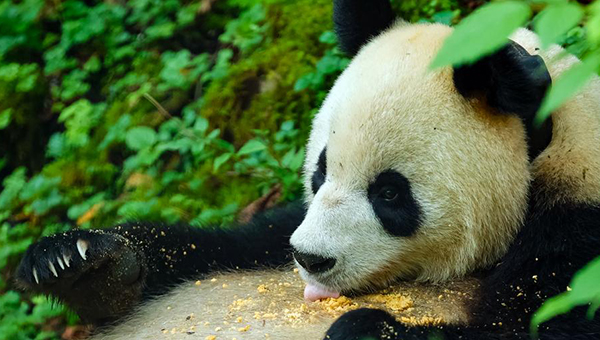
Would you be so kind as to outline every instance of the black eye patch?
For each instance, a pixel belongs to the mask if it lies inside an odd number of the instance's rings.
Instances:
[[[312,176],[312,182],[311,187],[314,195],[316,194],[320,187],[324,184],[327,170],[326,159],[326,148],[324,148],[320,155],[318,159],[317,165],[317,169],[315,171]]]
[[[412,195],[408,179],[397,172],[393,171],[386,171],[379,174],[373,183],[368,186],[368,198],[376,215],[379,219],[387,232],[394,236],[402,236],[406,237],[414,234],[418,228],[421,222],[421,210],[417,202]]]

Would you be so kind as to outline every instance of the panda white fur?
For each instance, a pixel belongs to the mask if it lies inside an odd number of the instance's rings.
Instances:
[[[306,202],[259,216],[251,223],[232,230],[210,230],[131,223],[102,231],[73,231],[41,240],[29,249],[19,268],[17,280],[26,289],[53,295],[71,305],[83,318],[98,324],[120,321],[93,339],[211,339],[319,339],[360,339],[364,337],[395,339],[427,339],[432,333],[450,339],[527,339],[530,316],[545,299],[564,290],[574,272],[600,253],[600,80],[597,76],[576,96],[552,114],[551,120],[537,131],[531,123],[550,81],[579,61],[555,45],[543,51],[535,34],[525,29],[517,30],[507,47],[471,66],[427,70],[431,61],[452,29],[444,25],[395,23],[388,1],[336,0],[334,20],[342,48],[355,57],[337,81],[313,122],[304,169]],[[600,320],[586,320],[581,309],[544,325],[540,331],[542,339],[600,339]],[[365,293],[384,288],[397,283],[390,296],[408,295],[412,302],[399,311]],[[239,271],[217,274],[216,270],[286,265],[293,251],[298,269]],[[334,303],[340,294],[352,296],[350,302],[332,309],[320,303],[305,303],[302,298],[303,281],[307,283],[305,297]],[[193,279],[176,285],[183,278]]]

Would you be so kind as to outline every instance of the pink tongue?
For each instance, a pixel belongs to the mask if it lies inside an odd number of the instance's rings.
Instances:
[[[320,299],[331,298],[337,298],[341,295],[337,292],[329,291],[322,287],[311,284],[307,284],[304,291],[304,298],[309,301],[312,302],[316,301]]]

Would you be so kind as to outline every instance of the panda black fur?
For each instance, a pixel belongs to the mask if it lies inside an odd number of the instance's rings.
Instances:
[[[216,279],[236,288],[231,291],[203,283],[195,289],[192,281],[170,289],[181,280],[202,277],[217,270],[259,268],[290,263],[293,250],[302,278],[321,294],[354,293],[379,289],[399,280],[445,284],[469,275],[478,279],[473,298],[464,304],[465,318],[442,326],[408,326],[382,310],[361,308],[344,314],[328,329],[326,339],[361,339],[365,337],[393,339],[426,339],[433,333],[449,339],[528,339],[529,318],[544,300],[565,290],[574,272],[600,254],[600,97],[600,79],[595,76],[583,91],[558,109],[540,130],[532,127],[532,119],[550,82],[579,60],[555,46],[540,51],[536,35],[524,29],[517,30],[505,48],[473,65],[455,69],[447,68],[430,72],[427,67],[452,29],[443,25],[395,23],[388,1],[336,0],[334,5],[334,20],[341,47],[355,58],[338,80],[313,122],[305,165],[306,202],[266,213],[248,224],[227,230],[130,224],[101,231],[74,231],[45,238],[30,247],[18,270],[17,281],[26,289],[51,295],[65,301],[85,319],[100,325],[121,319],[121,324],[96,337],[105,339],[178,338],[168,332],[169,318],[180,318],[194,310],[203,323],[214,311],[205,311],[202,305],[218,306],[227,295],[246,296],[245,277],[267,280],[281,274],[263,271],[225,274]],[[600,339],[600,319],[587,320],[582,308],[544,324],[539,331],[542,339]],[[314,338],[327,329],[267,328],[254,332],[233,332],[241,339],[263,338],[268,329],[271,338]],[[183,334],[185,338],[212,334],[196,331]],[[174,309],[182,306],[177,314],[167,314],[165,303]],[[211,332],[223,327],[210,324]],[[148,301],[134,313],[141,301]]]

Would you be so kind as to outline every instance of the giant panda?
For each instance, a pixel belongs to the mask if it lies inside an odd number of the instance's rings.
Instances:
[[[573,273],[600,254],[600,79],[596,77],[575,97],[564,104],[540,127],[534,127],[533,118],[551,81],[579,61],[557,45],[543,50],[536,35],[523,28],[514,33],[505,47],[471,65],[430,70],[428,66],[453,28],[438,24],[412,24],[395,19],[387,0],[334,0],[334,21],[341,48],[354,58],[336,82],[313,121],[304,168],[305,201],[269,211],[242,225],[216,229],[131,223],[104,230],[76,230],[44,238],[29,248],[17,270],[16,281],[25,289],[50,295],[72,307],[83,319],[103,327],[93,339],[322,339],[485,339],[529,339],[530,318],[545,299],[566,290]],[[586,319],[584,310],[577,309],[540,326],[541,339],[600,339],[600,319]],[[393,313],[417,313],[420,307],[427,311],[417,318]],[[395,309],[391,301],[406,304]],[[293,260],[296,272],[287,266]]]

